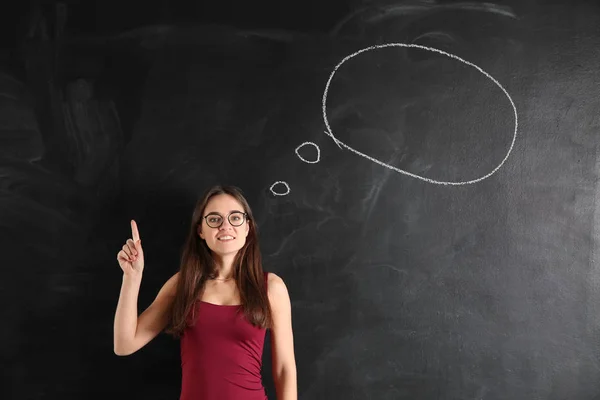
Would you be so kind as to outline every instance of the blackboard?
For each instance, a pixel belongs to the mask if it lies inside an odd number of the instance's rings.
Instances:
[[[133,6],[117,14],[118,2],[99,3],[93,8],[44,2],[21,22],[17,44],[4,55],[0,80],[0,202],[2,333],[2,399],[178,398],[180,379],[178,342],[163,334],[131,357],[117,357],[112,351],[112,324],[122,276],[114,256],[127,236],[131,217],[137,220],[148,255],[138,307],[145,308],[178,266],[179,253],[195,201],[211,184],[232,184],[243,188],[256,216],[266,268],[285,279],[292,301],[300,399],[554,399],[587,400],[600,398],[599,333],[600,276],[597,268],[598,84],[600,8],[592,2],[458,2],[444,1],[291,3],[192,5],[163,3],[143,12]],[[266,347],[264,376],[270,399],[274,396]]]

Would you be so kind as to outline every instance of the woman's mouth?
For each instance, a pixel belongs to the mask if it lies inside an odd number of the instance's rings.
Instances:
[[[217,238],[217,240],[222,241],[230,241],[235,239],[235,237],[229,235],[225,235]]]

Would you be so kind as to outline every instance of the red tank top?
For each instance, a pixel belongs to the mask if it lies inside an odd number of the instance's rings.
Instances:
[[[182,383],[180,400],[267,400],[261,376],[262,358],[266,330],[252,326],[245,318],[240,306],[225,306],[199,301],[195,304],[197,318],[194,325],[187,328],[181,338],[181,355]],[[267,280],[267,271],[264,278]]]

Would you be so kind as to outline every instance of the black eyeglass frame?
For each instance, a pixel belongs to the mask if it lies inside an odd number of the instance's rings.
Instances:
[[[226,216],[226,217],[230,225],[234,227],[238,227],[243,225],[243,224],[249,220],[248,214],[245,212],[238,211],[234,211],[230,213]],[[216,229],[221,227],[225,219],[221,214],[214,212],[208,214],[201,218],[205,220],[208,227]],[[236,225],[230,221],[230,216],[234,214],[242,214],[244,218],[240,224]],[[213,226],[208,222],[207,218],[210,216],[214,216],[215,215],[221,217],[221,222],[218,226]]]

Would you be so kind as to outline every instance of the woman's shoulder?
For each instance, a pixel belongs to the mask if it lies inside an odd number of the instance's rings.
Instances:
[[[283,279],[281,277],[274,273],[265,271],[265,275],[267,276],[267,281],[270,287],[272,283],[276,285],[279,285],[284,283]]]
[[[162,290],[166,292],[171,295],[174,295],[177,289],[178,283],[180,278],[180,272],[177,272],[171,276],[163,285]]]
[[[284,281],[281,277],[276,274],[272,272],[267,272],[267,287],[268,295],[271,301],[276,300],[283,298],[284,299],[288,297],[288,293],[286,285]]]
[[[167,282],[170,282],[175,285],[177,284],[180,278],[180,271],[178,271],[172,275]]]

